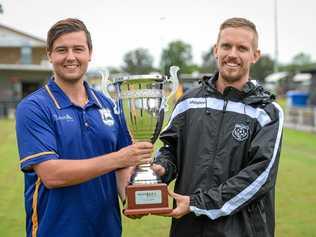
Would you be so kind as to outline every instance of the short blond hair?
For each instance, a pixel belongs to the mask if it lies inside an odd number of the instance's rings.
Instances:
[[[230,18],[224,21],[220,26],[218,37],[217,41],[219,41],[221,32],[225,29],[228,28],[246,28],[250,30],[254,33],[255,37],[254,38],[254,48],[257,49],[258,47],[258,33],[256,27],[256,25],[248,19],[235,17],[234,18]]]

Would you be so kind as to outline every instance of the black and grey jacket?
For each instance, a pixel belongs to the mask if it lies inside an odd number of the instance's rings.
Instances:
[[[176,178],[175,187],[175,192],[181,194],[190,196],[190,207],[191,213],[179,219],[173,219],[170,233],[171,237],[205,237],[209,236],[220,237],[269,237],[274,236],[274,192],[280,154],[283,120],[283,112],[279,105],[273,101],[274,97],[250,80],[241,91],[231,87],[226,88],[223,94],[217,91],[214,84],[218,77],[217,73],[213,78],[202,81],[201,85],[185,94],[176,105],[166,128],[160,135],[160,139],[164,142],[164,146],[159,150],[155,162],[164,166],[167,172],[161,179],[167,183]]]

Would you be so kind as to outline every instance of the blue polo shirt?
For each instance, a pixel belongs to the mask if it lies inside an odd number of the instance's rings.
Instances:
[[[89,101],[84,108],[74,105],[52,78],[45,86],[24,99],[17,107],[16,122],[17,139],[19,151],[21,168],[25,176],[25,201],[27,237],[117,237],[121,236],[121,221],[116,184],[115,172],[111,172],[81,184],[62,188],[48,189],[44,186],[40,179],[32,169],[32,165],[53,159],[72,159],[76,160],[87,159],[116,151],[130,143],[130,138],[123,118],[113,112],[113,105],[110,100],[100,93],[91,89],[88,84],[84,82]]]

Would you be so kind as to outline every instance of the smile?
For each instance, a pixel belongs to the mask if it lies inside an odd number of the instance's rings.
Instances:
[[[238,68],[241,66],[239,64],[235,63],[224,63],[225,66],[229,68]]]
[[[65,68],[70,69],[74,69],[80,66],[78,65],[64,65]]]

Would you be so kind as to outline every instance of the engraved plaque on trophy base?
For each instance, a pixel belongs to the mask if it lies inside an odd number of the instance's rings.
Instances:
[[[124,214],[128,216],[130,215],[153,214],[165,214],[171,212],[172,210],[168,205],[168,194],[167,185],[163,183],[159,183],[155,184],[138,184],[128,185],[126,189],[127,201],[127,207],[124,211]]]

